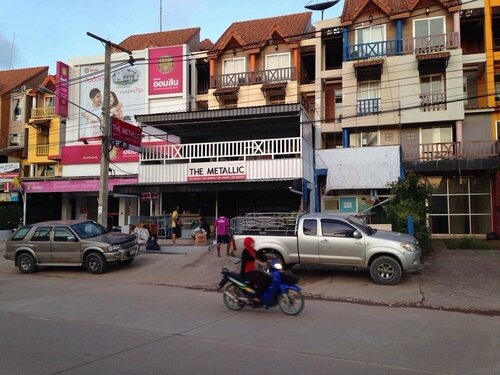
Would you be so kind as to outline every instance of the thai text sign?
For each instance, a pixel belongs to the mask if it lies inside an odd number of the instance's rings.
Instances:
[[[55,110],[58,115],[62,117],[68,117],[68,91],[69,69],[69,65],[65,64],[58,60],[56,67],[56,91]]]
[[[223,181],[242,180],[246,179],[245,162],[235,161],[233,162],[209,163],[191,163],[187,165],[188,170],[187,177],[187,182],[214,181]]]
[[[183,45],[173,46],[148,49],[149,85],[149,95],[170,94],[178,94],[183,92],[183,75],[185,62],[183,56],[183,48]]]

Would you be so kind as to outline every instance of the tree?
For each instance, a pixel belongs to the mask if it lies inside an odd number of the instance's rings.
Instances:
[[[387,216],[395,231],[408,233],[408,216],[412,214],[414,225],[414,234],[423,250],[429,250],[431,246],[430,235],[426,223],[427,216],[429,211],[427,203],[431,193],[431,185],[424,177],[413,173],[409,173],[401,180],[389,185],[391,194],[395,196],[389,203],[387,207]]]

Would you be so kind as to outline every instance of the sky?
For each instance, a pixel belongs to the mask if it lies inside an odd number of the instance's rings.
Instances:
[[[201,40],[208,38],[215,42],[233,22],[271,17],[308,11],[304,6],[310,3],[324,2],[321,0],[149,0],[104,0],[100,1],[78,0],[24,0],[13,3],[7,0],[0,0],[0,13],[2,17],[0,24],[0,70],[6,70],[33,67],[48,66],[50,74],[56,74],[55,65],[58,60],[68,63],[70,59],[104,54],[104,47],[101,43],[85,34],[89,32],[117,44],[131,35],[159,32],[161,17],[161,31],[174,30],[195,27],[201,27]],[[324,12],[324,19],[338,17],[342,10],[343,1]],[[312,17],[313,24],[321,19],[321,12],[315,11]]]

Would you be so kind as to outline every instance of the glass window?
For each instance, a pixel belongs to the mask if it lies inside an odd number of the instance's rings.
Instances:
[[[21,104],[21,100],[19,99],[13,99],[12,104],[12,121],[20,121],[21,119],[22,111]]]
[[[452,215],[454,216],[450,216],[450,234],[462,234],[466,233],[468,234],[470,233],[470,229],[469,216],[467,215]]]
[[[439,74],[435,74],[437,75],[433,75],[421,76],[420,80],[421,82],[421,93],[424,94],[435,94],[440,93],[444,91],[443,86],[444,79],[443,75]]]
[[[102,226],[92,221],[85,221],[87,222],[78,223],[71,226],[72,229],[77,233],[80,238],[84,239],[94,237],[106,233],[106,229]]]
[[[268,70],[285,68],[289,68],[291,67],[290,58],[290,53],[282,53],[280,54],[274,54],[266,55],[265,62],[265,69]]]
[[[312,236],[316,236],[317,234],[317,220],[313,219],[305,219],[303,223],[303,231],[304,235]]]
[[[50,239],[50,233],[52,228],[50,227],[38,227],[35,231],[31,239],[31,241],[43,241],[41,242],[49,241]]]
[[[449,181],[449,186],[450,194],[453,194],[468,193],[468,178],[464,177],[460,178],[450,178]]]
[[[31,228],[32,226],[30,225],[28,226],[23,226],[21,227],[17,230],[16,231],[11,238],[11,240],[20,240],[24,239],[24,238]]]
[[[470,185],[470,192],[473,193],[489,193],[490,191],[490,182],[488,178],[476,177],[471,177],[469,181]]]
[[[447,234],[449,233],[448,226],[448,216],[431,216],[430,220],[431,222],[431,232],[434,234]]]
[[[54,241],[57,242],[67,242],[69,237],[75,237],[73,233],[66,227],[56,227],[54,231]]]
[[[450,206],[449,213],[452,214],[468,214],[469,212],[469,208],[468,195],[453,195],[449,197]]]
[[[471,195],[470,198],[471,213],[476,214],[488,214],[491,212],[491,208],[490,199],[489,195]]]
[[[358,100],[371,99],[380,98],[380,81],[363,81],[358,83]]]
[[[446,214],[448,213],[448,209],[447,196],[432,196],[431,198],[431,202],[432,214]]]
[[[420,19],[414,21],[414,37],[418,38],[421,37],[441,35],[444,34],[445,26],[444,19],[442,16],[437,18]]]
[[[231,59],[223,60],[223,74],[230,74],[241,73],[245,72],[245,58],[234,58],[236,59]]]
[[[471,233],[474,234],[482,234],[486,233],[491,232],[491,217],[488,215],[474,215],[473,217],[472,215],[471,226]]]
[[[321,220],[322,235],[329,237],[353,237],[354,228],[344,223],[333,220]]]

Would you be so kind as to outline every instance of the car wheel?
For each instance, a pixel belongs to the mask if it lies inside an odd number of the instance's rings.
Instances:
[[[398,261],[391,257],[387,256],[380,256],[374,260],[371,264],[370,269],[370,274],[373,281],[378,284],[387,285],[392,285],[396,284],[400,281],[402,274],[402,270],[400,265]]]
[[[133,262],[134,258],[131,258],[124,260],[116,262],[119,264],[122,265],[129,265]]]
[[[85,265],[88,271],[93,274],[99,274],[105,272],[107,268],[107,264],[104,258],[101,254],[96,252],[91,252],[93,253],[88,254],[85,260]]]
[[[21,273],[33,273],[37,268],[37,266],[34,258],[31,254],[27,253],[23,253],[18,256],[17,260],[17,264],[19,269]]]

